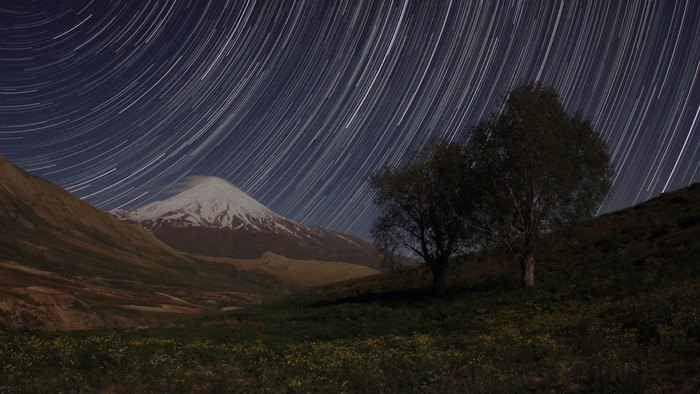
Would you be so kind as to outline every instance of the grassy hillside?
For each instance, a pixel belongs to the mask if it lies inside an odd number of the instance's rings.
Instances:
[[[519,290],[518,269],[495,252],[459,258],[449,271],[448,296],[439,298],[430,297],[430,275],[421,269],[387,273],[306,290],[275,302],[162,327],[128,331],[89,331],[68,333],[4,330],[0,334],[0,353],[5,360],[0,377],[0,386],[9,391],[72,390],[81,391],[149,391],[398,392],[507,392],[511,391],[700,392],[700,192],[698,184],[632,208],[601,217],[578,231],[552,235],[538,258],[535,289]]]
[[[232,261],[185,255],[157,240],[153,234],[135,225],[120,222],[110,215],[84,202],[60,187],[19,169],[0,155],[0,324],[11,326],[36,326],[53,329],[80,329],[100,327],[131,327],[149,324],[162,324],[182,317],[257,304],[309,286],[376,273],[373,269],[343,263],[291,260],[269,253],[261,258],[248,261]],[[324,265],[311,276],[310,270],[317,265]]]

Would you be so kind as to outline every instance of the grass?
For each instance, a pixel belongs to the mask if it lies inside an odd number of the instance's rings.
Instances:
[[[163,326],[137,330],[60,332],[2,329],[0,338],[0,392],[78,391],[139,392],[496,392],[697,392],[700,388],[700,220],[700,188],[696,187],[617,213],[601,217],[579,232],[553,235],[538,258],[535,289],[519,290],[518,268],[503,261],[497,253],[478,254],[457,259],[449,271],[448,296],[438,298],[430,297],[430,276],[421,268],[379,275],[306,290],[271,303]]]
[[[700,281],[696,278],[675,286],[615,300],[610,297],[581,299],[573,289],[556,300],[546,289],[520,296],[504,289],[500,295],[474,290],[468,298],[464,293],[426,304],[418,297],[387,305],[380,301],[365,304],[344,302],[323,306],[302,306],[289,300],[273,305],[247,310],[240,314],[228,316],[228,325],[204,325],[205,321],[191,322],[184,326],[134,331],[106,331],[62,333],[34,331],[3,331],[0,352],[7,361],[2,370],[2,388],[38,392],[47,387],[69,390],[164,391],[189,391],[206,381],[206,389],[230,391],[308,391],[387,392],[426,391],[430,392],[555,390],[560,391],[637,391],[662,387],[681,388],[698,375],[700,348],[700,311],[696,301],[700,296]]]

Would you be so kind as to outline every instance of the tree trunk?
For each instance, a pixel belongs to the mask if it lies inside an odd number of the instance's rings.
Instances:
[[[532,287],[534,286],[534,272],[535,262],[533,254],[530,252],[524,252],[520,259],[521,271],[521,288]]]
[[[445,294],[445,265],[438,264],[432,268],[433,279],[432,288],[432,296],[441,296]]]

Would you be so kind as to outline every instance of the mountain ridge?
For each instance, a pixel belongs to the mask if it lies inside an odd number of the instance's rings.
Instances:
[[[146,228],[158,227],[163,221],[178,221],[185,225],[215,228],[232,228],[249,227],[255,230],[259,230],[255,222],[259,224],[272,221],[281,217],[240,190],[226,180],[216,177],[195,177],[198,181],[179,193],[165,200],[153,202],[132,210],[114,210],[110,212],[114,215],[140,223]]]
[[[323,261],[300,261],[269,253],[262,259],[255,261],[213,260],[180,252],[157,239],[153,233],[139,226],[118,220],[108,213],[86,203],[59,186],[19,169],[0,154],[0,324],[11,326],[38,326],[50,329],[78,329],[115,326],[126,327],[170,321],[178,317],[259,303],[313,284],[326,283],[379,272],[367,267]]]
[[[185,181],[177,194],[161,201],[156,201],[131,210],[114,210],[109,212],[119,219],[137,224],[153,232],[156,237],[178,250],[191,254],[233,258],[259,258],[264,252],[269,251],[294,259],[316,259],[324,261],[338,261],[378,268],[381,264],[381,257],[373,245],[354,236],[317,227],[303,225],[273,212],[224,179],[198,176]]]

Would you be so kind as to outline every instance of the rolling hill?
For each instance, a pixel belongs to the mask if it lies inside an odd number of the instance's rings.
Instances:
[[[90,331],[85,333],[0,330],[0,350],[7,360],[0,377],[0,385],[29,393],[48,386],[61,391],[154,392],[483,392],[698,392],[700,385],[700,193],[697,184],[624,210],[604,215],[575,230],[548,234],[537,258],[536,286],[520,290],[519,267],[497,251],[491,250],[455,258],[447,273],[447,296],[430,296],[430,274],[422,266],[302,290],[272,302],[139,330]]]
[[[179,252],[160,241],[150,232],[137,226],[119,221],[109,214],[89,205],[61,188],[19,169],[0,155],[0,287],[0,323],[12,325],[32,325],[70,329],[106,326],[129,326],[164,321],[183,314],[196,314],[258,303],[310,284],[325,283],[378,272],[367,267],[331,262],[303,262],[268,253],[267,260],[260,259],[246,262],[216,261]],[[311,281],[288,273],[298,266],[304,266],[308,272],[314,265],[324,264],[323,274],[319,274]],[[270,267],[270,256],[279,263]]]

